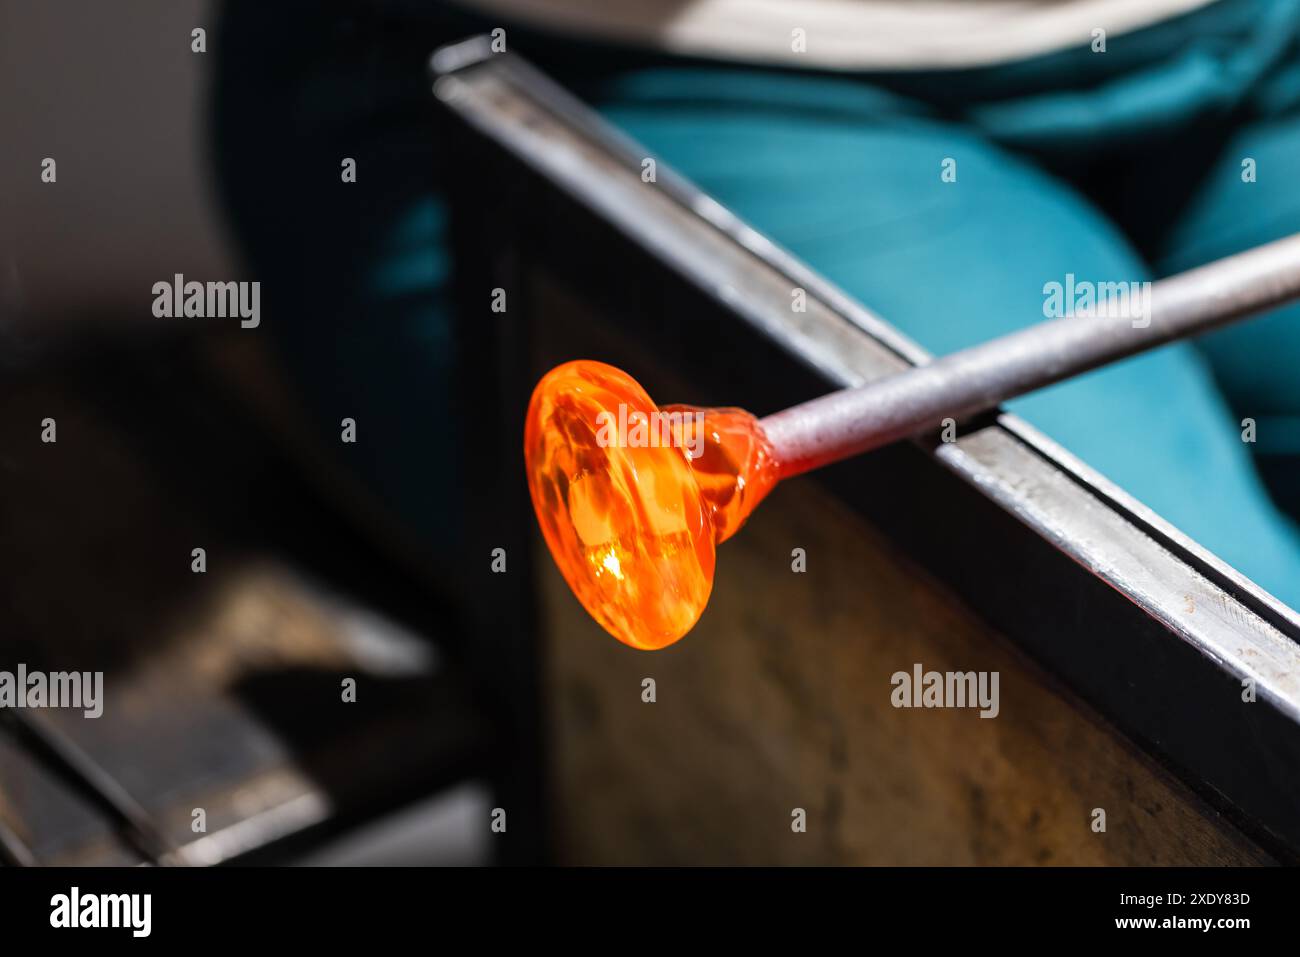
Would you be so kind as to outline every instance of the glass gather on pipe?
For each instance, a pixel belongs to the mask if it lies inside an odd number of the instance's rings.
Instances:
[[[779,480],[779,465],[756,417],[741,409],[670,405],[659,409],[640,385],[622,370],[597,361],[577,360],[555,367],[540,380],[530,400],[525,429],[525,458],[530,495],[547,547],[566,582],[587,611],[614,637],[635,649],[656,650],[675,643],[696,624],[708,601],[715,576],[715,546],[733,535]]]

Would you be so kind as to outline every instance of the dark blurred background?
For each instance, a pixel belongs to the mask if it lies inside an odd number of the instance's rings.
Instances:
[[[207,126],[212,55],[192,52],[191,30],[205,28],[209,51],[217,30],[212,4],[182,3],[7,2],[0,6],[2,237],[0,399],[0,668],[105,671],[105,717],[94,722],[64,711],[8,711],[0,732],[0,846],[19,863],[108,863],[155,859],[194,863],[263,859],[293,863],[485,863],[493,859],[484,756],[489,730],[455,656],[446,653],[456,622],[423,571],[367,520],[366,505],[292,444],[294,404],[271,360],[232,323],[157,323],[150,311],[152,285],[180,273],[197,280],[245,278],[216,201]],[[44,156],[57,159],[57,182],[46,185],[31,167]],[[40,444],[40,422],[57,422],[57,443]],[[356,704],[340,703],[345,678],[359,682]],[[206,572],[192,570],[195,547],[206,552]]]

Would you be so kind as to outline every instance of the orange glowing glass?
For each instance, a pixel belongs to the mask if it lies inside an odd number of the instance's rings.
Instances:
[[[712,589],[716,545],[734,534],[779,478],[777,463],[756,417],[735,408],[703,409],[678,404],[658,409],[642,387],[624,372],[601,362],[583,360],[565,363],[542,377],[531,398],[525,430],[525,454],[530,495],[547,545],[566,582],[589,613],[613,636],[636,649],[660,649],[682,638],[702,615]]]

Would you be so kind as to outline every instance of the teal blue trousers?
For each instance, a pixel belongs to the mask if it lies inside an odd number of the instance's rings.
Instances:
[[[987,69],[905,74],[826,74],[689,61],[560,40],[507,25],[509,41],[658,157],[934,353],[945,353],[1044,319],[1045,285],[1071,277],[1093,283],[1148,281],[1300,230],[1300,4],[1293,0],[1222,0],[1198,12],[1092,46]],[[458,398],[450,390],[449,311],[443,131],[431,114],[424,68],[431,48],[488,25],[432,4],[315,4],[230,2],[225,7],[213,104],[221,186],[233,227],[263,285],[268,327],[305,395],[331,432],[343,414],[365,422],[369,453],[352,459],[364,479],[437,549],[455,548],[456,475],[431,442],[419,442],[432,409],[441,429],[454,428]],[[1011,403],[1009,407],[1285,602],[1300,608],[1300,529],[1280,502],[1299,501],[1300,417],[1300,311],[1293,308],[1086,375]],[[340,190],[339,161],[358,159],[358,183]],[[1260,462],[1280,463],[1265,486]]]

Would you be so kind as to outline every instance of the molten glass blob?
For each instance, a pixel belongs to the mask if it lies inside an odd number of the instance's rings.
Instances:
[[[525,456],[531,497],[546,543],[565,580],[588,612],[612,635],[636,649],[659,649],[677,641],[693,627],[707,604],[714,576],[715,545],[734,534],[779,478],[777,462],[756,418],[740,409],[702,409],[678,405],[658,409],[636,380],[610,365],[584,360],[563,364],[542,377],[531,398],[525,430]]]

